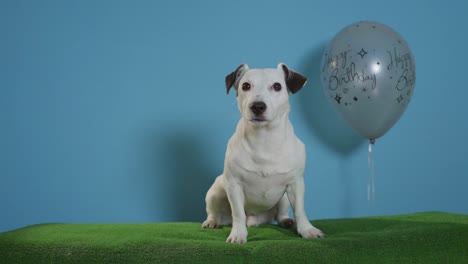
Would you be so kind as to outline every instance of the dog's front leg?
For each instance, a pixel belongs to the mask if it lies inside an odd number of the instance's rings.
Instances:
[[[287,194],[293,209],[296,220],[297,226],[297,232],[304,238],[316,238],[325,237],[324,233],[320,230],[314,227],[310,222],[305,212],[304,205],[304,190],[305,192],[303,177],[301,176],[294,182],[287,186]]]
[[[231,207],[232,215],[232,228],[231,232],[226,241],[226,242],[233,243],[241,244],[247,242],[246,214],[245,213],[244,203],[245,199],[243,190],[241,185],[235,182],[233,183],[228,183],[226,190],[229,201]]]

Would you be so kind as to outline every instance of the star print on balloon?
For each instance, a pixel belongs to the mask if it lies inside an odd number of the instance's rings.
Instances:
[[[402,95],[401,95],[395,100],[397,100],[399,104],[400,104],[403,99],[404,99]]]
[[[335,99],[338,104],[342,103],[341,102],[341,98],[343,98],[338,94],[336,94]]]
[[[369,52],[367,52],[362,48],[360,52],[356,53],[361,56],[361,59],[365,58],[363,57]]]

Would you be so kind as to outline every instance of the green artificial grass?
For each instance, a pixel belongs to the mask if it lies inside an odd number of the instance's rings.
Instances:
[[[127,224],[44,224],[31,226],[8,232],[0,233],[0,263],[336,263],[468,263],[468,215],[462,215],[434,212],[407,215],[325,220],[312,221],[314,225],[326,233],[326,238],[318,239],[302,239],[291,229],[284,229],[274,225],[264,225],[249,229],[248,243],[241,245],[230,244],[225,241],[231,229],[230,225],[216,230],[201,229],[201,223],[149,223]]]

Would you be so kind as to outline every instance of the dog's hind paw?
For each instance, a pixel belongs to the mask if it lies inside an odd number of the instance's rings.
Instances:
[[[212,219],[208,219],[204,221],[202,225],[202,228],[207,228],[212,229],[219,228],[219,226],[215,220]]]
[[[279,223],[279,225],[283,228],[291,228],[295,223],[295,221],[293,219],[289,218],[284,218],[286,219],[282,219]]]

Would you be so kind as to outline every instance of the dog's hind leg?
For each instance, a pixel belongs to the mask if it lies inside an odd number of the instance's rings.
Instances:
[[[229,202],[224,187],[222,175],[217,177],[215,181],[207,193],[206,198],[206,203],[207,219],[203,222],[202,227],[205,228],[218,228],[222,225],[231,224],[232,222],[231,210]]]
[[[285,193],[278,204],[278,210],[276,219],[280,226],[284,228],[288,228],[292,227],[295,223],[295,221],[289,217],[289,209],[290,203],[286,193]]]

